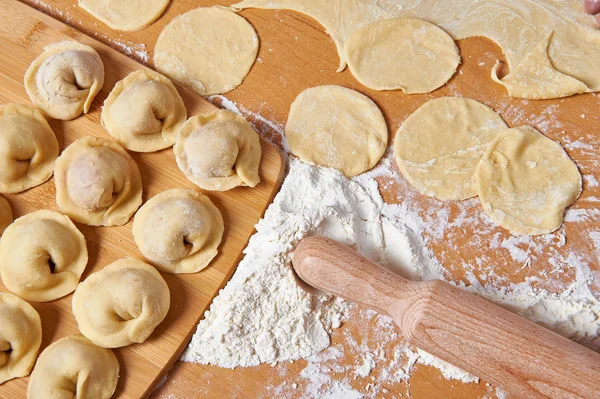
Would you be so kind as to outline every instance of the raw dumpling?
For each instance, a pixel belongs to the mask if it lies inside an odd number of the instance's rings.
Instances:
[[[88,254],[84,236],[67,217],[57,212],[46,210],[40,210],[19,218],[5,230],[0,241],[0,276],[6,288],[17,295],[29,301],[46,302],[62,297],[74,291],[87,264]]]
[[[192,117],[180,128],[174,148],[177,164],[187,178],[201,188],[206,190],[225,191],[238,186],[247,186],[254,187],[261,181],[258,172],[261,156],[260,140],[258,135],[244,118],[229,111],[220,110],[207,115],[200,115]]]
[[[14,104],[0,105],[0,192],[7,193],[17,193],[38,185],[48,180],[52,175],[55,161],[59,154],[59,146],[55,135],[51,128],[40,112],[34,108],[26,105]]]
[[[134,259],[122,259],[89,276],[77,289],[74,295],[72,308],[80,330],[83,334],[95,344],[107,348],[115,348],[144,342],[167,315],[170,305],[170,291],[165,281],[155,268],[141,261]]]
[[[116,30],[129,31],[136,31],[141,30],[149,26],[159,18],[168,6],[170,0],[79,0],[78,5],[111,28]]]
[[[4,231],[13,221],[12,211],[10,206],[8,202],[5,198],[0,196],[0,237]]]
[[[209,198],[193,190],[185,189],[173,189],[159,194],[144,204],[136,214],[133,225],[133,235],[138,246],[143,255],[153,264],[162,271],[173,273],[193,273],[204,269],[217,254],[217,249],[222,239],[224,228],[222,216],[217,207],[211,202]]]
[[[111,139],[96,137],[85,137],[78,140],[65,149],[56,162],[55,172],[56,196],[58,205],[62,212],[79,222],[94,226],[109,226],[122,225],[128,222],[131,217],[142,203],[142,184],[141,175],[137,165],[128,153],[117,143]]]
[[[64,41],[46,46],[43,53],[34,60],[26,72],[24,82],[28,94],[35,106],[52,118],[64,120],[70,120],[88,112],[94,98],[100,91],[104,83],[104,67],[101,59],[96,51],[91,47],[75,41]]]
[[[0,384],[11,379],[28,375],[36,360],[42,337],[41,319],[37,311],[25,301],[9,293],[0,293]]]
[[[153,71],[140,70],[131,73],[123,80],[117,83],[105,101],[101,116],[102,124],[116,141],[129,150],[140,152],[153,152],[169,147],[173,145],[179,129],[186,120],[187,112],[182,99],[177,90],[169,79]]]
[[[27,399],[68,399],[72,398],[83,399],[107,399],[111,397],[116,389],[119,376],[119,363],[113,352],[109,349],[101,348],[93,344],[85,338],[79,335],[73,335],[59,340],[50,345],[40,354],[29,381],[27,392]]]

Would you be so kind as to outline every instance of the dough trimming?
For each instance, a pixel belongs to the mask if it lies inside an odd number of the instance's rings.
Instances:
[[[0,196],[0,235],[1,237],[4,231],[13,221],[13,217],[11,208],[9,203],[4,197]]]
[[[133,225],[133,233],[135,241],[143,255],[160,270],[171,273],[193,273],[204,269],[218,253],[217,249],[222,239],[224,228],[222,216],[218,208],[204,195],[193,190],[185,189],[173,189],[158,194],[143,205],[136,214]]]
[[[62,297],[74,291],[88,262],[88,255],[85,238],[68,217],[57,212],[46,210],[41,210],[24,215],[16,220],[4,232],[0,241],[0,276],[6,288],[17,295],[29,301],[46,302]]]
[[[169,4],[169,0],[79,0],[78,5],[111,28],[116,30],[127,31],[136,31],[141,30],[149,26],[161,16]]]

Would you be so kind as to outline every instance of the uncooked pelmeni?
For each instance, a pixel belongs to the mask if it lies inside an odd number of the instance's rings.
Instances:
[[[115,141],[107,138],[95,137],[83,137],[66,148],[56,162],[55,171],[56,197],[57,203],[62,212],[79,222],[94,226],[109,226],[122,225],[128,222],[131,217],[142,203],[142,184],[141,175],[137,165],[128,153]]]
[[[49,346],[40,354],[29,381],[27,392],[27,399],[65,399],[69,398],[86,399],[109,399],[113,395],[118,383],[120,366],[116,357],[110,349],[101,348],[95,345],[85,338],[79,335],[74,335],[60,339]]]
[[[155,266],[162,271],[172,273],[195,273],[205,268],[218,253],[217,249],[222,239],[224,228],[222,215],[219,210],[208,197],[196,191],[187,189],[173,189],[158,194],[143,205],[136,214],[132,228],[135,241],[143,255]]]
[[[254,187],[260,182],[259,167],[262,152],[258,135],[244,118],[229,111],[219,110],[207,115],[200,115],[192,117],[183,125],[178,134],[174,148],[177,164],[187,178],[204,190],[225,191],[240,186]]]
[[[0,237],[4,231],[13,221],[13,217],[11,208],[9,203],[4,197],[0,196]]]
[[[81,333],[97,345],[107,348],[115,348],[144,342],[167,315],[170,305],[170,291],[165,281],[155,268],[141,261],[134,259],[123,259],[115,262],[94,273],[78,286],[73,297],[72,308]]]
[[[7,193],[17,193],[38,185],[48,180],[52,175],[55,161],[59,154],[59,146],[55,135],[48,123],[40,112],[34,108],[26,105],[16,104],[6,104],[0,106],[0,192]]]
[[[154,61],[156,69],[163,74],[202,95],[209,95],[229,92],[241,84],[255,62],[259,45],[258,37],[253,27],[242,17],[225,8],[217,7],[200,8],[190,11],[175,18],[163,29],[157,41],[154,53]]]
[[[173,145],[178,131],[182,124],[186,121],[187,113],[184,103],[176,88],[169,79],[158,73],[148,70],[138,70],[130,74],[124,79],[117,83],[105,101],[101,116],[101,122],[114,139],[127,149],[139,152],[153,152],[169,147]]]
[[[405,178],[423,194],[441,199],[461,200],[477,195],[475,180],[475,168],[489,144],[496,136],[499,130],[507,128],[501,117],[492,109],[476,100],[453,97],[443,97],[428,101],[407,118],[397,131],[394,143],[394,153],[397,165]]]
[[[116,30],[127,31],[136,31],[141,30],[147,27],[157,20],[163,13],[169,4],[169,0],[79,0],[78,5],[111,28]]]
[[[60,298],[74,291],[88,262],[88,255],[85,238],[68,217],[57,212],[46,210],[40,210],[26,215],[19,218],[5,230],[0,241],[0,276],[6,288],[17,295],[29,301],[44,302]]]
[[[485,212],[498,224],[514,233],[534,235],[549,233],[559,228],[562,223],[565,209],[575,201],[581,192],[582,184],[581,177],[576,165],[569,157],[560,144],[548,138],[532,127],[519,127],[501,131],[490,144],[476,168],[477,191]]]
[[[11,379],[25,376],[29,374],[36,360],[42,337],[42,329],[40,316],[32,306],[22,299],[9,293],[0,293],[0,384]]]
[[[310,88],[301,92],[292,104],[285,129],[285,136],[292,152],[302,160],[323,166],[338,169],[349,177],[357,175],[374,167],[383,155],[386,149],[388,140],[388,130],[384,117],[375,103],[364,95],[354,90],[339,86],[328,85]]]
[[[415,18],[397,18],[373,22],[353,32],[345,43],[344,53],[349,69],[357,80],[368,87],[377,90],[393,90],[400,89],[407,94],[428,93],[444,85],[455,73],[460,61],[458,49],[451,36],[434,24]]]
[[[93,100],[102,88],[104,83],[104,67],[101,59],[96,51],[91,47],[75,41],[64,41],[46,46],[43,53],[34,60],[26,72],[24,82],[26,90],[32,102],[37,107],[50,117],[63,120],[71,120],[89,111]]]

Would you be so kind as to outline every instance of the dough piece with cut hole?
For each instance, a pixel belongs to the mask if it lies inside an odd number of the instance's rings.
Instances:
[[[532,127],[519,127],[501,131],[490,144],[476,168],[477,191],[485,212],[498,224],[514,233],[534,235],[550,233],[559,228],[562,223],[565,209],[577,199],[581,191],[582,185],[581,176],[576,165],[569,157],[560,144],[548,138]]]
[[[18,193],[38,185],[48,180],[52,175],[55,161],[59,154],[59,146],[55,135],[48,123],[40,112],[34,108],[26,105],[16,104],[8,104],[0,106],[0,192],[7,193]]]
[[[394,143],[394,153],[397,164],[404,177],[423,194],[441,199],[459,200],[477,196],[475,181],[475,168],[489,144],[496,136],[499,130],[508,128],[499,115],[489,107],[475,100],[455,97],[443,97],[428,101],[407,118],[397,131]]]
[[[111,28],[116,30],[127,31],[136,31],[141,30],[149,26],[157,20],[163,13],[169,4],[169,0],[79,0],[78,5]]]
[[[302,160],[326,167],[338,169],[349,177],[357,175],[374,167],[383,155],[387,147],[388,131],[384,117],[375,103],[363,94],[348,88],[332,85],[327,85],[307,89],[300,93],[291,106],[285,130],[285,135],[292,152]]]
[[[29,374],[36,360],[42,337],[41,319],[37,311],[28,303],[15,295],[0,292],[0,384],[11,379],[25,376]]]
[[[78,140],[65,149],[56,162],[55,171],[56,197],[57,203],[62,212],[79,222],[94,226],[109,226],[122,225],[128,222],[131,217],[142,203],[142,181],[140,172],[136,163],[126,151],[117,143],[111,139],[96,137],[85,137]]]
[[[174,148],[177,164],[186,177],[201,188],[206,190],[225,191],[240,186],[255,187],[260,181],[258,170],[262,153],[259,136],[244,118],[229,111],[219,110],[207,115],[200,115],[192,117],[183,125],[178,134]]]
[[[13,217],[11,208],[9,203],[4,197],[0,196],[0,237],[4,231],[13,221]]]
[[[75,41],[64,41],[46,46],[43,53],[34,60],[26,72],[24,82],[26,90],[32,102],[37,107],[50,117],[63,120],[71,120],[89,111],[93,100],[102,88],[104,81],[104,67],[101,59],[96,51],[91,47]]]
[[[209,95],[229,92],[241,84],[255,62],[258,51],[259,41],[255,30],[244,18],[225,8],[216,6],[205,8],[200,8],[190,11],[175,18],[163,29],[157,41],[154,54],[155,68],[160,72],[201,95]]]
[[[455,73],[460,61],[458,49],[451,36],[434,24],[415,18],[397,18],[373,22],[355,31],[345,43],[344,54],[349,68],[355,78],[364,85],[375,90],[393,90],[400,89],[407,94],[428,93],[444,85]]]
[[[222,216],[218,208],[204,195],[193,190],[185,189],[173,189],[158,194],[143,205],[136,214],[132,228],[135,241],[144,256],[161,271],[172,273],[193,273],[204,269],[218,253],[217,249],[222,239],[224,228]]]
[[[0,242],[0,276],[6,288],[17,295],[29,301],[42,302],[51,301],[64,296],[74,291],[88,262],[88,255],[85,238],[68,217],[57,212],[46,210],[40,210],[21,217],[14,221],[5,231]]]
[[[101,116],[101,120],[103,125],[115,140],[127,149],[139,152],[152,152],[173,146],[178,131],[182,124],[186,121],[187,113],[184,103],[176,88],[169,79],[154,71],[138,70],[130,74],[124,79],[117,83],[105,101]]]
[[[27,399],[49,398],[108,399],[115,393],[119,376],[119,362],[111,350],[96,346],[84,337],[79,335],[73,335],[61,339],[51,344],[40,354],[29,381],[27,392]]]
[[[144,342],[167,315],[170,305],[170,291],[165,281],[155,268],[141,261],[134,259],[121,259],[94,273],[79,285],[73,297],[72,308],[80,330],[83,334],[95,344],[107,348],[115,348]]]

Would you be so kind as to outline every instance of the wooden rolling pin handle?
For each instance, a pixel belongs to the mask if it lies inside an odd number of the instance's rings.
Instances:
[[[503,388],[515,395],[526,398],[600,398],[600,354],[518,316],[484,299],[441,281],[411,282],[364,258],[351,249],[332,240],[320,237],[310,237],[301,241],[293,256],[293,267],[303,281],[318,289],[368,306],[391,316],[401,328],[407,340],[416,346],[487,381]]]

